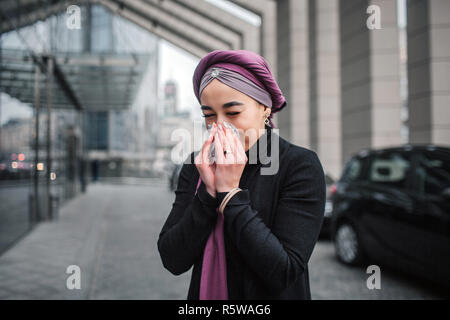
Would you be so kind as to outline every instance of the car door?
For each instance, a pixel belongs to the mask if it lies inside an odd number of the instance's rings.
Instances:
[[[440,149],[434,149],[431,147],[418,152],[414,173],[415,205],[414,210],[416,215],[422,217],[423,222],[420,226],[420,234],[418,237],[425,247],[419,258],[422,263],[430,266],[431,270],[430,275],[434,277],[437,281],[446,280],[450,284],[450,150]]]
[[[367,174],[366,203],[363,216],[364,226],[372,236],[373,250],[377,250],[376,255],[382,256],[384,261],[397,266],[403,262],[413,259],[420,242],[410,240],[416,238],[418,233],[418,226],[421,222],[421,218],[414,215],[411,182],[411,154],[400,149],[399,151],[384,151],[376,153],[371,157]]]

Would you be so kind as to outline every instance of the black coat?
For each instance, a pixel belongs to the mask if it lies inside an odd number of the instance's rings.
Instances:
[[[282,138],[266,126],[266,131],[246,153],[248,158],[250,152],[263,148],[265,156],[257,157],[257,163],[246,163],[239,185],[243,190],[232,197],[224,211],[224,234],[227,262],[227,280],[229,299],[311,299],[308,271],[308,262],[319,235],[323,218],[325,203],[325,180],[322,166],[315,152],[292,144]],[[203,251],[209,235],[214,227],[217,216],[216,210],[226,193],[217,193],[216,199],[210,195],[202,182],[196,195],[194,195],[199,177],[199,173],[193,161],[196,153],[191,153],[183,165],[180,175],[175,200],[168,218],[163,227],[158,240],[158,247],[164,267],[177,276],[187,271],[194,265],[187,300],[198,299]],[[275,163],[279,158],[279,171],[271,175],[263,175],[261,169]],[[279,157],[271,157],[275,144],[270,142],[272,137],[279,140]],[[267,150],[261,141],[268,141]]]

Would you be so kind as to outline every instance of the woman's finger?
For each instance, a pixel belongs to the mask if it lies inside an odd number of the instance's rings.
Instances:
[[[245,163],[247,158],[244,147],[243,148],[242,144],[239,139],[236,135],[233,135],[233,139],[236,147],[236,153],[237,163]]]
[[[230,158],[230,161],[231,159],[233,163],[238,163],[236,162],[237,156],[237,152],[238,152],[235,140],[234,139],[235,135],[233,131],[229,128],[227,128],[226,131],[225,138],[227,141],[228,145],[230,148],[232,155]]]
[[[239,151],[243,151],[241,152],[245,153],[245,150],[243,145],[244,137],[240,136],[238,137],[237,135],[233,135],[233,139],[235,142],[236,150]]]
[[[223,164],[224,162],[223,145],[221,139],[220,139],[218,131],[220,131],[221,130],[216,130],[215,137],[215,144],[217,161],[219,164]]]
[[[230,145],[229,147],[228,139],[226,139],[226,130],[222,125],[221,128],[219,130],[219,137],[221,140],[222,146],[224,151],[226,150],[230,150]]]
[[[232,153],[232,147],[227,136],[226,132],[226,128],[223,126],[222,125],[222,130],[219,130],[219,137],[220,137],[224,152],[225,151],[227,151],[231,153],[232,154],[227,153],[224,157],[226,163],[233,163],[234,161],[234,157]]]
[[[231,150],[234,155],[236,154],[237,150],[234,138],[233,138],[235,135],[233,131],[229,128],[226,128],[225,137],[226,135],[227,140]]]
[[[208,164],[210,164],[209,158],[209,154],[212,143],[212,142],[214,139],[216,129],[213,125],[213,127],[211,130],[211,132],[208,138],[205,142],[202,149],[202,159],[203,163]]]

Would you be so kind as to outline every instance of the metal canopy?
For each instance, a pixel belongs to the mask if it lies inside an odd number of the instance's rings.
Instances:
[[[261,45],[260,41],[266,38],[259,35],[259,27],[253,25],[247,21],[220,8],[213,4],[203,0],[67,0],[0,0],[0,34],[29,25],[35,22],[66,11],[69,5],[83,6],[87,4],[96,4],[101,5],[116,14],[136,24],[150,32],[200,58],[212,50],[221,49],[246,49],[260,53]],[[262,12],[266,20],[268,11],[274,12],[275,0],[240,0],[239,2],[258,8],[257,12]],[[263,27],[273,36],[274,29]],[[268,48],[277,48],[271,42]],[[274,61],[270,55],[269,63],[274,64]],[[263,20],[262,26],[267,25]]]
[[[38,21],[44,20],[52,15],[64,12],[70,4],[80,5],[88,3],[91,0],[70,0],[72,1],[56,0],[0,0],[0,25],[0,34],[32,24]]]
[[[149,55],[141,54],[63,53],[58,53],[54,56],[55,64],[55,77],[62,79],[64,81],[53,81],[52,86],[52,108],[82,108],[86,111],[94,111],[123,110],[129,108],[133,103],[149,59]],[[2,49],[0,76],[1,90],[13,97],[25,103],[34,103],[34,62],[27,52],[20,50]],[[45,85],[41,85],[41,103],[45,103]],[[45,82],[45,74],[41,74],[41,81]],[[70,94],[76,95],[71,98]]]

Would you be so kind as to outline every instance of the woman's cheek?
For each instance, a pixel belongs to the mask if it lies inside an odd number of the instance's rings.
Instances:
[[[214,117],[207,117],[206,119],[205,117],[205,122],[207,126],[211,124],[211,126],[214,122],[214,118],[213,120]]]
[[[247,126],[247,122],[244,117],[240,115],[237,115],[233,117],[230,117],[229,122],[231,123],[239,130],[245,131]]]

